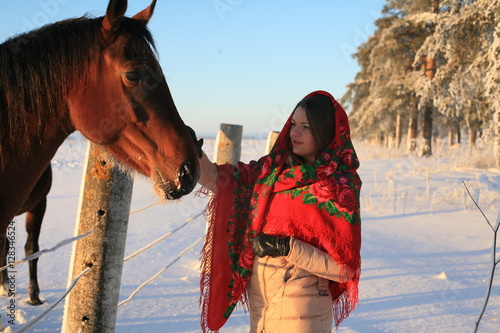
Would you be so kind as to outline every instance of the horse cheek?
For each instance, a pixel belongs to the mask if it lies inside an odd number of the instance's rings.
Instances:
[[[70,103],[70,115],[71,121],[75,129],[81,132],[86,138],[95,143],[101,144],[106,141],[105,133],[99,129],[100,119],[93,116],[91,111],[90,113],[91,106],[84,107],[75,105]],[[86,112],[88,107],[89,111],[90,112]]]

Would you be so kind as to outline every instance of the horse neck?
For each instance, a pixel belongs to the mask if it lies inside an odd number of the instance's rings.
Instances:
[[[56,145],[62,143],[63,139],[75,130],[71,122],[67,102],[67,96],[77,83],[85,80],[91,60],[99,52],[94,30],[97,25],[96,20],[82,18],[54,24],[9,40],[0,45],[0,76],[2,80],[0,87],[0,121],[2,125],[0,129],[0,171],[13,160],[20,161],[38,153],[52,155],[57,149]]]
[[[61,126],[57,126],[45,132],[45,135],[41,136],[32,135],[31,141],[27,148],[28,149],[19,149],[13,141],[11,147],[1,147],[2,156],[0,158],[0,176],[5,174],[9,170],[24,169],[28,167],[38,168],[39,166],[44,168],[48,166],[58,149],[69,135],[71,132],[64,130]]]

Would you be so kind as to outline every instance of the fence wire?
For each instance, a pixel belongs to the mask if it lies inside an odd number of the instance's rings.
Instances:
[[[80,278],[87,274],[92,268],[89,267],[83,271],[73,280],[71,284],[63,295],[53,304],[37,316],[28,322],[24,324],[21,328],[12,332],[13,333],[21,333],[25,332],[36,324],[41,320],[59,304],[71,291],[76,285]]]
[[[37,252],[29,256],[19,260],[13,263],[8,264],[0,268],[0,272],[9,268],[12,268],[20,264],[36,259],[45,254],[57,251],[60,248],[67,245],[86,237],[93,233],[98,223],[89,231],[85,234],[79,235],[62,241],[53,247],[49,249],[45,249]]]
[[[21,326],[18,330],[12,331],[12,333],[21,333],[26,332],[40,321],[58,305],[72,290],[76,285],[79,280],[91,270],[91,266],[83,271],[76,277],[63,295],[55,302],[41,313],[31,320]],[[44,249],[24,258],[0,268],[0,272],[8,268],[12,268],[18,265],[40,257],[45,254],[57,251],[60,248],[84,238],[92,234],[99,223],[99,221],[89,232],[62,241],[50,249]],[[190,246],[182,251],[172,262],[159,271],[152,277],[143,283],[126,299],[118,304],[118,307],[129,302],[140,290],[153,281],[174,264],[191,249],[204,239],[204,236],[200,238]],[[196,215],[188,219],[182,224],[173,230],[167,233],[139,250],[124,258],[124,262],[129,260],[150,249],[173,234],[182,229],[202,215],[204,214],[201,212]],[[131,215],[138,212],[145,210],[154,206],[159,203],[155,203],[131,212]]]
[[[163,268],[161,269],[154,275],[143,283],[137,288],[133,291],[129,297],[118,304],[118,308],[119,307],[127,303],[144,287],[153,281],[174,264],[191,249],[204,239],[204,235],[196,241],[190,246],[182,251],[172,262]]]
[[[165,234],[149,244],[133,253],[125,258],[124,257],[124,262],[125,262],[148,250],[157,244],[169,237],[176,232],[180,230],[186,226],[191,222],[195,220],[203,214],[203,212],[200,212],[200,213],[193,217],[186,220],[187,221],[172,231],[169,232]]]

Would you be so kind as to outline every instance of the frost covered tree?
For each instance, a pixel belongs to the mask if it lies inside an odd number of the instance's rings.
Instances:
[[[430,135],[434,132],[443,137],[448,134],[450,143],[460,140],[460,130],[464,125],[469,133],[469,145],[473,147],[479,134],[483,141],[494,146],[497,163],[500,158],[500,90],[500,0],[421,0],[417,1],[399,0],[388,0],[380,19],[375,22],[376,30],[366,43],[360,45],[355,55],[361,68],[354,82],[348,86],[348,90],[342,101],[352,108],[351,117],[356,135],[368,139],[378,136],[395,136],[396,143],[401,141],[402,126],[406,124],[408,131],[409,150],[415,150],[418,117],[432,121],[432,116],[446,124],[447,128],[435,123],[433,132],[430,126],[421,128],[425,133],[422,151],[426,153],[426,145],[431,143]]]
[[[422,89],[421,93],[429,98],[433,98],[440,112],[449,117],[455,117],[463,120],[469,129],[469,146],[474,146],[478,133],[488,130],[487,125],[492,122],[495,107],[491,105],[492,99],[488,96],[498,88],[498,67],[497,72],[489,70],[498,62],[498,51],[494,52],[494,43],[498,36],[497,28],[498,24],[499,5],[498,1],[486,1],[449,1],[445,2],[447,10],[441,15],[434,35],[427,39],[417,55],[425,53],[444,59],[437,70],[435,79],[429,89]]]
[[[415,146],[418,108],[418,96],[415,92],[415,85],[427,72],[419,72],[421,65],[415,66],[415,55],[431,32],[428,23],[432,21],[425,17],[413,18],[414,13],[428,13],[432,8],[433,0],[408,1],[400,0],[389,0],[383,11],[383,17],[375,22],[377,29],[367,42],[361,45],[355,55],[362,69],[358,74],[354,83],[350,85],[343,101],[352,107],[351,118],[354,124],[353,128],[360,137],[371,137],[375,135],[381,137],[394,137],[397,146],[401,141],[404,123],[409,123],[409,149],[413,150]]]

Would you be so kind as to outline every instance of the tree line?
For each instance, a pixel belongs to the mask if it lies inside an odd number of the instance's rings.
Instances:
[[[462,142],[461,134],[467,132],[470,147],[475,147],[478,137],[492,148],[499,162],[500,155],[500,0],[386,0],[381,17],[375,21],[375,31],[366,42],[360,45],[354,55],[361,68],[340,102],[349,109],[353,133],[356,137],[369,140],[389,140],[399,148],[406,133],[408,150],[424,156],[431,156],[433,139],[447,137],[450,145]]]

